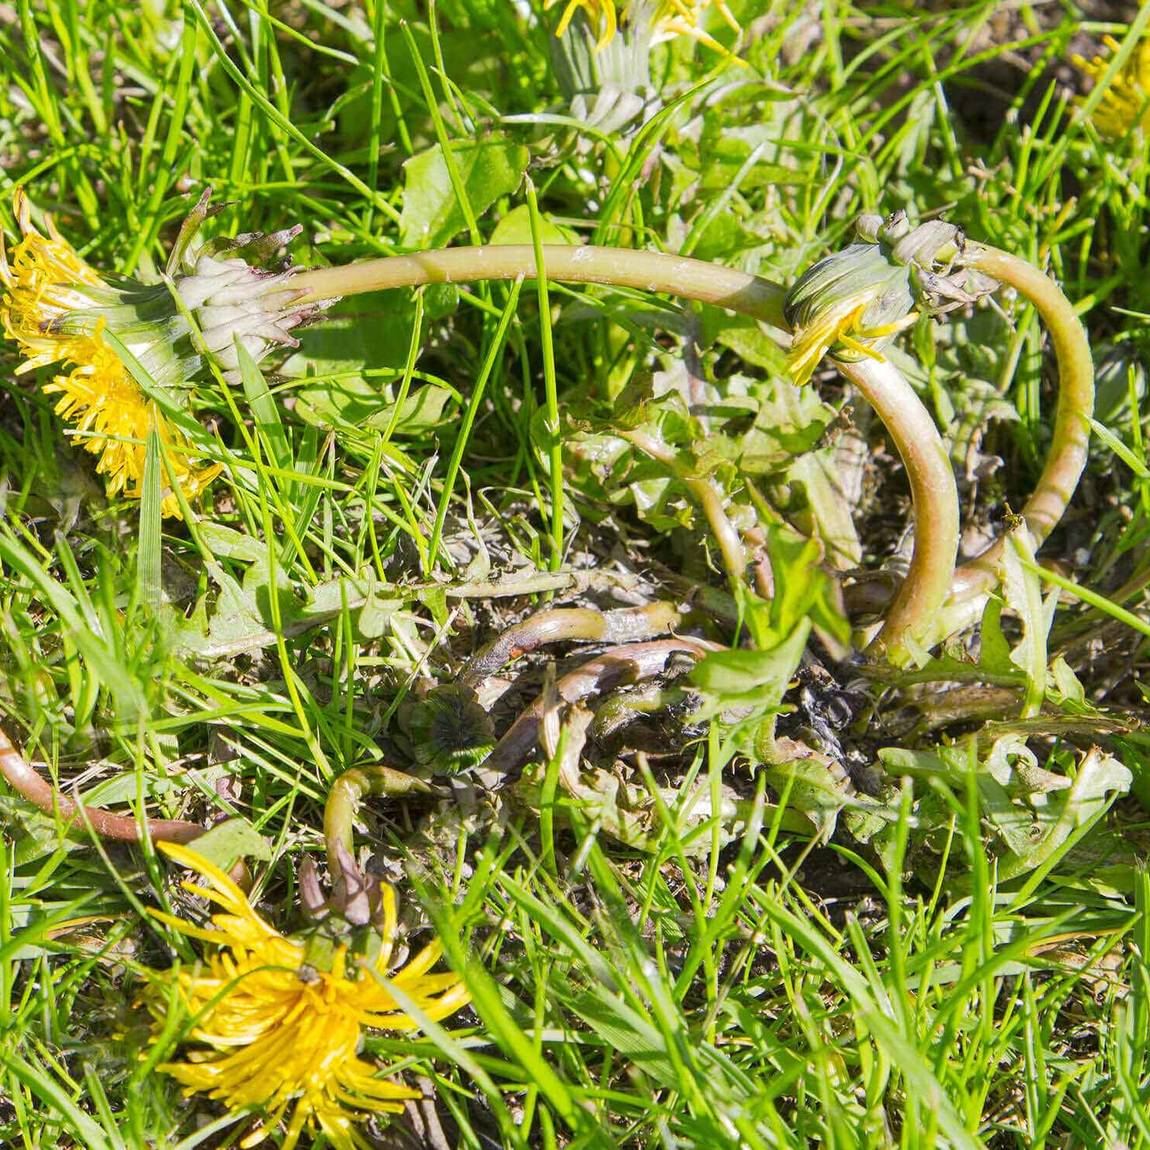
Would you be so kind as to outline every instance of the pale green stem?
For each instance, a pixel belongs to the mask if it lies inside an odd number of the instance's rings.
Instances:
[[[742,581],[747,565],[746,554],[738,533],[726,513],[722,492],[717,484],[710,478],[691,475],[680,466],[673,451],[648,434],[638,431],[623,432],[621,437],[631,443],[653,459],[664,464],[687,488],[703,511],[718,546],[729,579],[733,585]]]
[[[1087,334],[1074,309],[1055,281],[1026,261],[996,248],[968,243],[961,262],[1018,291],[1033,304],[1049,330],[1059,372],[1059,387],[1050,452],[1036,487],[1021,512],[1038,547],[1061,518],[1075,490],[1087,461],[1090,422],[1094,408],[1094,369]],[[1001,538],[982,554],[962,565],[956,572],[951,597],[956,603],[969,600],[988,590],[997,580],[996,569],[1004,543]]]
[[[340,847],[349,857],[353,852],[354,822],[362,799],[369,795],[395,796],[413,793],[431,793],[433,789],[429,784],[403,772],[379,765],[348,769],[336,778],[329,792],[324,811],[324,833],[329,870],[333,884],[341,878]]]
[[[692,298],[731,309],[787,331],[782,309],[785,289],[758,276],[703,261],[662,253],[595,246],[541,245],[548,280],[607,284]],[[499,245],[443,249],[354,263],[346,266],[300,271],[291,284],[302,293],[297,302],[310,302],[373,291],[430,284],[532,278],[537,265],[532,245]]]
[[[921,644],[950,592],[959,540],[959,505],[956,484],[947,452],[931,415],[898,370],[889,361],[867,359],[852,363],[835,361],[837,367],[873,407],[889,433],[907,472],[914,514],[914,543],[911,563],[872,647],[897,664],[907,662],[912,647]]]
[[[565,487],[563,473],[563,440],[561,431],[549,292],[545,258],[540,231],[540,218],[534,185],[529,176],[526,180],[527,196],[530,213],[533,252],[537,271],[537,290],[540,335],[545,397],[545,425],[548,438],[549,479],[551,494],[551,546],[550,569],[555,572],[561,566],[563,553]]]
[[[539,249],[549,279],[571,282],[593,282],[682,296],[725,307],[786,331],[782,308],[785,289],[760,277],[704,261],[662,253],[595,246],[541,245]],[[391,288],[529,276],[538,268],[536,248],[525,244],[444,249],[354,263],[343,267],[299,272],[293,282],[305,302]],[[711,481],[690,477],[682,477],[706,515],[731,579],[740,580],[746,568],[745,551],[723,508],[721,494]],[[674,466],[674,457],[648,436],[634,432],[626,437],[643,451]]]

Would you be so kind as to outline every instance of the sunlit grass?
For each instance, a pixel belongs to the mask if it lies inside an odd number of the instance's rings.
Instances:
[[[639,107],[572,105],[552,27],[504,2],[88,4],[43,0],[0,18],[0,216],[11,237],[10,191],[19,183],[100,272],[153,275],[204,186],[223,204],[213,235],[304,225],[294,256],[313,266],[452,243],[590,240],[679,252],[786,280],[846,241],[860,212],[936,213],[1051,270],[1082,309],[1099,359],[1117,365],[1097,415],[1106,435],[1051,556],[1045,584],[1069,589],[1053,621],[1048,719],[1019,720],[1026,683],[1015,665],[969,672],[995,704],[931,724],[947,695],[890,695],[872,681],[852,747],[929,749],[976,733],[985,719],[1020,728],[1044,767],[1068,774],[1095,740],[1123,761],[1144,801],[1147,548],[1145,207],[1150,166],[1140,145],[1103,139],[1066,84],[1067,53],[1105,30],[1065,6],[735,3],[745,69],[683,41],[658,48]],[[770,427],[751,426],[786,358],[756,327],[629,292],[541,283],[378,293],[339,305],[282,361],[196,385],[203,451],[224,473],[184,522],[159,522],[157,506],[112,500],[6,343],[9,385],[0,412],[0,723],[33,762],[89,802],[168,818],[246,817],[271,846],[254,875],[260,904],[291,929],[300,858],[322,853],[322,803],[336,774],[357,764],[417,762],[409,708],[503,626],[558,596],[602,608],[699,592],[715,637],[730,643],[738,617],[702,521],[685,499],[660,504],[657,468],[630,470],[619,489],[595,469],[595,435],[659,386],[691,395],[712,429],[690,458],[738,504],[827,538],[854,523],[841,551],[880,567],[896,548],[904,507],[880,437],[835,385],[797,399],[771,391]],[[363,825],[425,916],[473,994],[470,1011],[411,1036],[373,1035],[366,1052],[431,1093],[449,1144],[471,1147],[1133,1146],[1150,1142],[1150,929],[1144,810],[1130,798],[1060,842],[1038,871],[999,881],[1008,859],[973,779],[893,784],[882,800],[898,815],[870,842],[842,811],[815,844],[797,783],[756,777],[736,735],[713,728],[670,748],[709,797],[730,782],[744,806],[729,839],[656,789],[660,760],[623,755],[648,816],[641,850],[622,848],[593,809],[557,790],[557,756],[538,773],[538,797],[500,792],[498,819],[462,784],[451,801],[370,806]],[[0,1146],[237,1146],[254,1121],[182,1096],[152,1064],[140,972],[168,964],[168,944],[142,913],[167,888],[155,852],[95,843],[4,793],[0,891]],[[914,382],[947,438],[975,528],[1022,504],[1042,461],[1052,400],[1039,323],[1023,309],[910,332]],[[886,497],[844,509],[820,487],[858,434]],[[658,409],[673,441],[679,410]],[[818,465],[788,470],[799,449]]]

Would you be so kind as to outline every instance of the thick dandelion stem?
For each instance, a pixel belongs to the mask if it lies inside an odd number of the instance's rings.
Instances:
[[[889,361],[868,359],[852,363],[836,362],[837,367],[873,407],[885,425],[904,464],[909,481],[914,517],[914,546],[911,564],[871,648],[896,663],[906,662],[913,646],[923,644],[951,590],[959,539],[959,505],[956,482],[947,452],[933,419],[906,380]]]
[[[604,284],[685,297],[721,306],[786,330],[783,310],[784,288],[753,274],[686,257],[663,253],[597,246],[542,245],[542,252],[548,280]],[[296,274],[291,285],[302,294],[296,302],[305,303],[373,291],[433,284],[532,278],[537,268],[535,250],[531,245],[498,245],[431,250],[415,254],[362,261],[339,267],[305,270]]]
[[[15,791],[47,815],[59,817],[68,829],[86,827],[98,837],[117,841],[134,842],[147,838],[154,842],[165,841],[179,843],[191,842],[205,832],[205,828],[196,823],[183,820],[137,819],[131,816],[118,815],[73,801],[40,776],[15,748],[4,732],[0,730],[0,773]]]
[[[683,613],[676,604],[656,602],[642,607],[622,608],[608,611],[586,608],[560,608],[541,611],[506,629],[469,660],[459,674],[457,682],[472,689],[478,688],[484,680],[500,671],[508,663],[548,644],[574,642],[604,642],[616,644],[646,640],[674,631],[683,620]]]
[[[742,581],[747,565],[746,554],[738,533],[726,513],[722,492],[716,482],[708,477],[691,475],[680,466],[673,452],[653,437],[640,431],[627,431],[621,436],[651,458],[663,464],[678,477],[702,509],[717,544],[730,582],[736,584]]]
[[[332,883],[338,882],[342,874],[340,859],[341,851],[346,858],[352,856],[354,844],[354,824],[362,799],[370,795],[397,796],[414,793],[431,793],[434,789],[427,783],[403,772],[378,765],[350,769],[337,777],[331,788],[324,808],[324,833],[327,859]]]
[[[1039,546],[1062,517],[1087,463],[1090,423],[1094,409],[1094,370],[1087,334],[1071,303],[1051,278],[1026,261],[996,248],[975,244],[966,245],[963,263],[1014,289],[1033,304],[1049,330],[1059,373],[1058,390],[1051,449],[1037,484],[1021,513]],[[977,557],[962,565],[956,572],[951,597],[956,603],[969,600],[988,590],[997,580],[996,567],[1004,545],[1001,539]]]

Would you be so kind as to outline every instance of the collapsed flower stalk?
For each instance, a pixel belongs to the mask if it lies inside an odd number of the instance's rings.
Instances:
[[[980,299],[1002,282],[1035,304],[1051,332],[1060,381],[1050,454],[1038,487],[1023,512],[1039,539],[1045,538],[1065,510],[1082,469],[1093,400],[1093,368],[1084,329],[1055,282],[1024,261],[993,248],[965,242],[957,228],[936,221],[914,230],[900,213],[884,221],[874,217],[863,221],[861,251],[850,256],[864,261],[874,279],[868,288],[856,265],[831,264],[807,280],[804,292],[788,292],[762,277],[675,255],[592,246],[543,245],[542,254],[548,277],[561,282],[596,283],[664,293],[728,308],[784,333],[789,327],[787,311],[802,325],[792,338],[792,362],[799,376],[813,370],[812,346],[832,354],[846,371],[874,404],[880,379],[884,396],[877,410],[908,470],[931,480],[912,485],[915,535],[921,541],[894,610],[874,647],[897,659],[905,657],[906,641],[927,646],[939,639],[937,609],[948,596],[965,599],[983,592],[993,579],[993,555],[970,561],[955,571],[955,549],[950,544],[957,504],[955,485],[938,431],[910,387],[885,370],[877,376],[864,365],[883,363],[882,348],[918,313],[938,315]],[[536,274],[535,250],[528,244],[436,250],[300,272],[295,282],[302,303],[371,291],[431,284],[531,278]],[[829,292],[836,286],[854,301],[848,309]]]
[[[15,747],[5,733],[0,729],[0,773],[15,792],[38,808],[46,816],[59,818],[65,830],[85,827],[101,838],[128,842],[141,841],[146,838],[154,842],[167,841],[181,843],[189,842],[204,833],[204,828],[197,823],[181,820],[138,819],[128,816],[116,815],[98,808],[83,805],[65,795],[40,776]]]
[[[1012,289],[1034,306],[1050,333],[1058,374],[1059,387],[1050,449],[1034,490],[1020,512],[1038,547],[1063,517],[1087,463],[1091,420],[1095,401],[1094,367],[1087,333],[1074,308],[1052,279],[1026,261],[989,245],[968,244],[963,259],[966,266]],[[961,565],[954,577],[951,599],[964,602],[990,589],[996,578],[995,569],[1005,541],[1000,538],[985,552]]]

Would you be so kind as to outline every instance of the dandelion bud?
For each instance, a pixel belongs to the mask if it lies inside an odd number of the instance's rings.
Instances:
[[[879,244],[854,244],[818,262],[804,274],[787,295],[783,312],[794,333],[788,363],[796,385],[806,384],[826,352],[848,363],[867,357],[882,359],[881,352],[895,334],[916,321],[908,269],[892,263]]]

